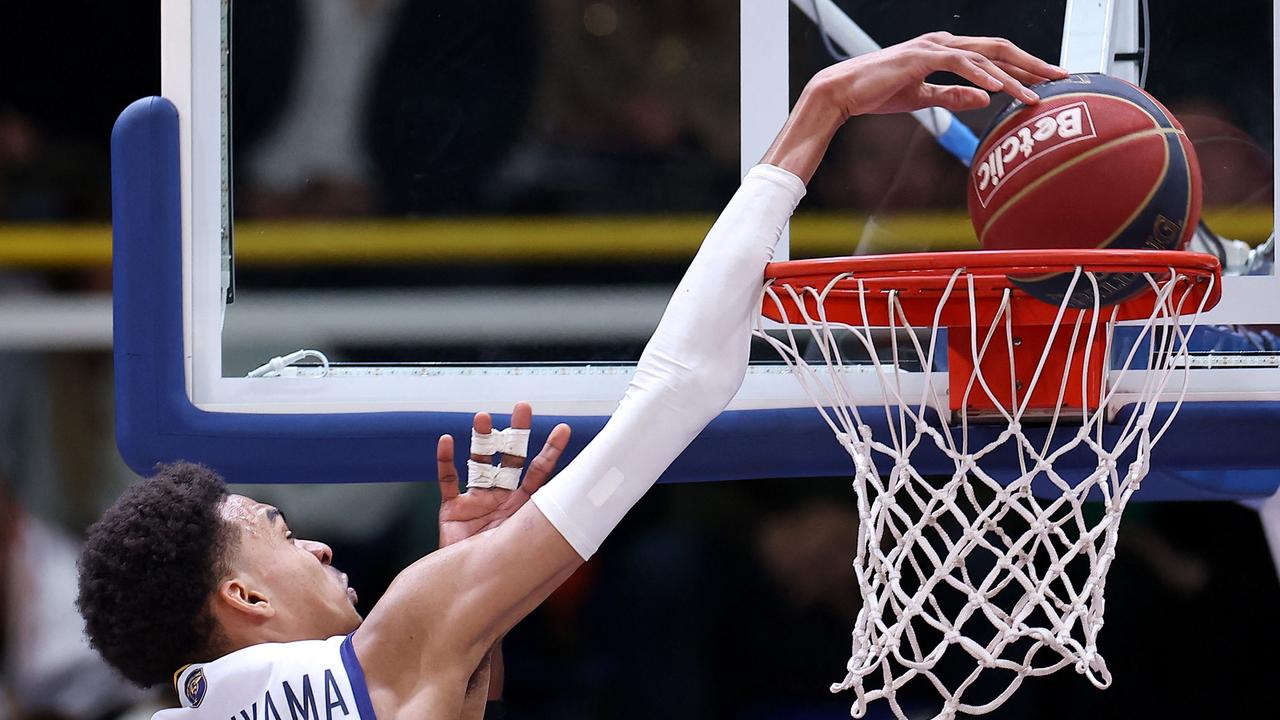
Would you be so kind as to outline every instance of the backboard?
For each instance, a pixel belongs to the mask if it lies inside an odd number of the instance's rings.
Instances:
[[[162,95],[127,109],[114,136],[117,379],[121,452],[138,471],[176,456],[205,461],[240,482],[413,480],[428,476],[435,434],[465,432],[471,411],[505,412],[516,399],[533,402],[541,428],[563,420],[575,425],[575,450],[604,425],[684,263],[741,174],[763,154],[807,76],[839,54],[900,41],[930,30],[1003,35],[1075,71],[1104,69],[1145,83],[1181,117],[1202,123],[1209,226],[1224,237],[1261,244],[1273,231],[1274,39],[1271,4],[1249,3],[1254,22],[1209,21],[1162,2],[1147,19],[1136,2],[856,2],[753,0],[666,5],[546,2],[520,11],[492,2],[440,19],[409,0],[378,3],[163,0]],[[795,220],[787,252],[801,256],[965,247],[974,240],[963,213],[965,127],[980,133],[987,116],[858,119],[844,131]],[[1182,417],[1157,459],[1168,497],[1264,497],[1277,489],[1256,438],[1280,418],[1280,358],[1260,331],[1207,336]],[[849,459],[829,441],[794,378],[762,348],[736,400],[666,475],[668,481],[842,474]],[[1267,326],[1280,291],[1270,263],[1255,262],[1251,275],[1231,276],[1210,324]],[[324,351],[334,363],[290,368],[274,377],[244,377],[268,359],[304,347]],[[876,374],[854,366],[845,379],[856,397],[879,397]],[[1229,45],[1246,73],[1209,63]],[[1237,268],[1245,269],[1248,245],[1225,244]],[[1222,428],[1221,444],[1200,444],[1204,427]]]

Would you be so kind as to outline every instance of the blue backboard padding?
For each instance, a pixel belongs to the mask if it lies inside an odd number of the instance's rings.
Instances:
[[[147,473],[159,462],[183,459],[209,464],[233,483],[423,481],[434,478],[434,444],[439,433],[466,434],[471,416],[460,413],[259,414],[205,412],[195,407],[186,395],[183,356],[179,143],[177,111],[166,99],[155,97],[136,101],[123,112],[112,134],[114,333],[117,444],[124,459],[136,472]],[[1198,403],[1185,406],[1173,429],[1156,450],[1154,466],[1139,497],[1143,499],[1231,499],[1274,495],[1280,480],[1280,403]],[[664,482],[849,475],[853,464],[813,409],[732,411],[718,417],[664,475]],[[560,421],[570,422],[576,432],[564,463],[604,426],[605,417],[538,417],[534,433],[543,434]],[[925,448],[911,456],[917,471],[950,475],[954,466],[942,453]],[[1054,464],[1058,471],[1085,473],[1095,458],[1080,452]],[[888,428],[883,411],[873,410],[866,415],[876,437],[887,438]],[[982,465],[1017,467],[1012,455]],[[974,429],[975,447],[994,431]],[[1033,441],[1043,429],[1029,428]]]

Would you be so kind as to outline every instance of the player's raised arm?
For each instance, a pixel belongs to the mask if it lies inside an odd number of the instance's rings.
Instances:
[[[988,103],[987,91],[1004,90],[1027,102],[1035,99],[1019,81],[1062,76],[1066,73],[1021,52],[1005,41],[934,34],[833,66],[819,73],[808,85],[762,164],[752,169],[706,237],[642,355],[630,386],[607,425],[570,465],[501,526],[428,556],[401,574],[355,636],[356,649],[368,677],[378,712],[395,708],[405,718],[417,707],[448,713],[461,702],[465,682],[494,641],[546,598],[583,560],[590,557],[625,514],[707,424],[729,403],[745,376],[752,324],[759,309],[763,268],[835,131],[852,114],[905,111],[933,105],[963,110]],[[951,71],[983,88],[929,85],[924,78],[936,71]]]
[[[1024,86],[1066,76],[1066,71],[1028,54],[1005,39],[956,36],[939,31],[890,47],[840,62],[817,73],[809,82],[777,138],[761,162],[787,169],[808,184],[836,130],[853,115],[899,113],[934,106],[956,111],[985,107],[991,101],[987,91],[1002,91],[1029,105],[1039,103],[1039,97]],[[925,78],[938,71],[948,71],[973,83],[976,87],[932,84]]]

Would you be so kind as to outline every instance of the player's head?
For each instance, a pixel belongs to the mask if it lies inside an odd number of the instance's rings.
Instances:
[[[279,510],[230,493],[219,475],[206,468],[186,462],[160,467],[153,476],[131,485],[90,529],[80,562],[79,606],[91,643],[126,677],[144,686],[167,682],[183,664],[211,660],[234,649],[259,642],[322,638],[352,630],[360,623],[343,576],[330,566],[331,553],[325,545],[292,538]]]
[[[362,620],[355,609],[356,594],[349,586],[346,575],[331,565],[332,551],[323,543],[294,537],[282,513],[276,508],[241,495],[228,495],[221,505],[222,521],[236,530],[238,545],[231,555],[229,571],[214,589],[212,609],[220,628],[237,647],[258,642],[325,638],[353,631]]]

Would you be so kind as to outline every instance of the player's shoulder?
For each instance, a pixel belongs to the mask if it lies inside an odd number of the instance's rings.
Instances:
[[[199,718],[248,717],[313,718],[336,717],[372,720],[363,676],[347,636],[338,636],[325,640],[310,640],[285,643],[263,643],[239,650],[210,662],[190,665],[176,673],[174,683],[182,707],[160,711],[152,720],[195,720]]]

